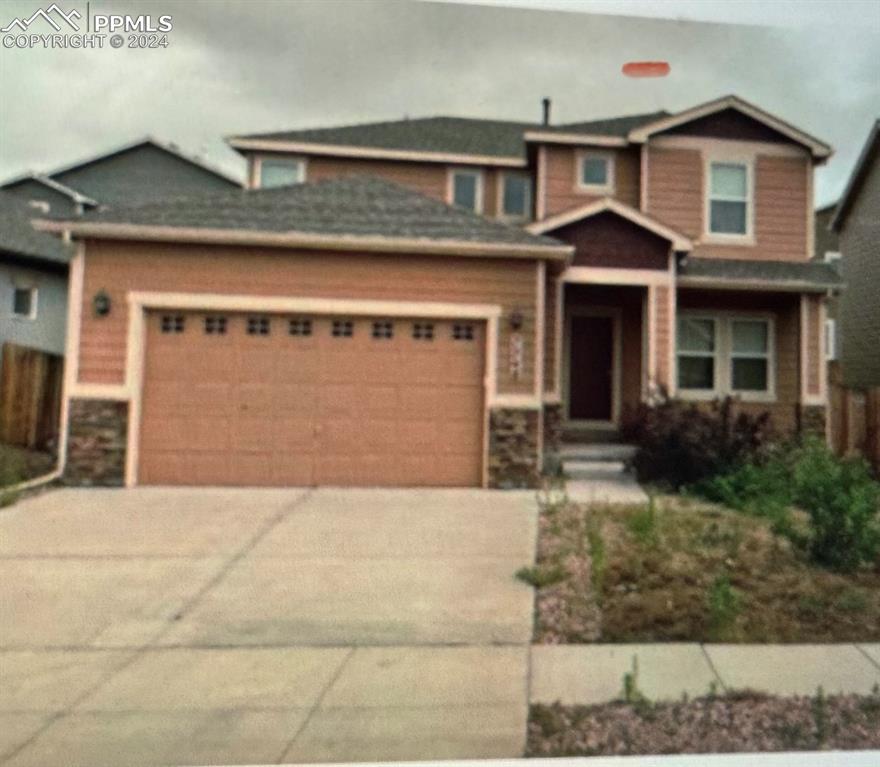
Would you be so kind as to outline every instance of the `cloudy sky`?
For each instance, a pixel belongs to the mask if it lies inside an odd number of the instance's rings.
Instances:
[[[171,14],[174,27],[165,50],[0,50],[0,179],[28,170],[45,171],[149,134],[174,142],[239,176],[243,170],[237,156],[223,145],[223,135],[433,114],[538,119],[541,96],[553,98],[553,120],[567,121],[663,109],[677,110],[730,92],[739,94],[836,146],[837,154],[817,176],[817,204],[833,201],[838,196],[872,122],[880,113],[880,5],[874,0],[744,0],[734,3],[711,0],[502,0],[490,3],[351,0],[91,0],[91,13]],[[619,74],[623,62],[648,59],[670,61],[672,72],[666,79],[630,80]],[[2,0],[0,26],[37,9],[39,0]],[[85,1],[58,2],[85,13]]]

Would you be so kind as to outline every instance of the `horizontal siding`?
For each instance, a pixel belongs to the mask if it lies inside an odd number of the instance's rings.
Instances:
[[[765,260],[804,260],[808,259],[808,210],[812,203],[808,199],[807,158],[782,157],[758,154],[754,168],[754,245],[745,246],[737,245],[697,244],[693,252],[695,256]],[[695,240],[704,238],[704,171],[702,154],[699,150],[650,147],[648,169],[648,212]]]
[[[546,166],[545,173],[545,218],[589,203],[603,197],[580,190],[577,186],[577,157],[584,147],[555,146],[549,145],[545,147]],[[635,149],[614,150],[615,164],[615,190],[613,196],[628,205],[639,208],[639,186],[640,160],[639,149]]]
[[[499,388],[503,393],[529,394],[534,391],[536,272],[534,262],[526,261],[369,254],[363,255],[328,252],[295,252],[268,249],[105,242],[89,242],[86,247],[79,377],[82,383],[123,383],[127,337],[127,294],[131,291],[150,291],[272,296],[500,304],[507,313],[516,308],[524,314],[523,335],[526,365],[519,380],[511,378],[508,355],[509,341],[507,323],[501,322]],[[92,296],[105,289],[112,300],[112,311],[108,317],[96,318],[91,310]]]

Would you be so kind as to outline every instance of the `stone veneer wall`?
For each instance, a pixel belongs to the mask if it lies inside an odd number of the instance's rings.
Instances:
[[[539,435],[541,412],[535,409],[518,409],[498,408],[490,411],[489,428],[489,486],[493,488],[509,489],[537,487],[540,473],[539,458]]]
[[[545,455],[549,453],[558,453],[561,447],[563,427],[563,416],[562,405],[559,403],[545,403],[543,407],[543,427],[544,451]]]
[[[92,399],[71,399],[68,418],[69,426],[64,480],[67,484],[91,486],[120,486],[124,484],[127,435],[128,427],[128,403],[123,401]]]

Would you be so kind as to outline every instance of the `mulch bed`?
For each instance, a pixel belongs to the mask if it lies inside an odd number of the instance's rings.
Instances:
[[[709,697],[673,703],[614,703],[590,706],[533,705],[530,711],[526,757],[742,752],[831,749],[850,750],[880,748],[880,693],[869,696],[845,695],[822,697],[775,697],[752,693],[736,693],[717,697]]]

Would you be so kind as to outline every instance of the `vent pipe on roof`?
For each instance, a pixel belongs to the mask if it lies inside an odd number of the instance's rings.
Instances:
[[[546,97],[542,98],[542,125],[547,126],[550,124],[550,119],[551,99]]]

